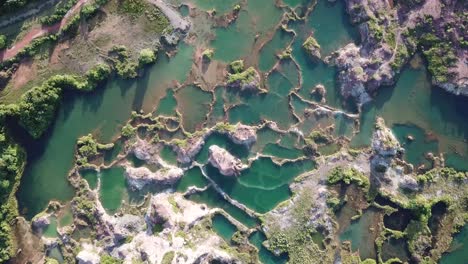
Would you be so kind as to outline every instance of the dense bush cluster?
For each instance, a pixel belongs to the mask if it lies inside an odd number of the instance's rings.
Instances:
[[[90,91],[97,87],[98,84],[107,79],[111,71],[109,66],[103,64],[99,64],[87,72],[86,78],[70,75],[57,75],[52,77],[43,84],[30,90],[23,95],[18,104],[16,113],[11,113],[18,115],[20,123],[34,138],[39,138],[49,126],[52,122],[57,108],[60,102],[63,89],[67,89],[83,91]]]
[[[14,192],[16,189],[21,175],[25,157],[24,153],[17,144],[14,144],[9,137],[3,124],[3,119],[0,128],[0,263],[7,261],[15,251],[13,244],[13,239],[11,235],[14,218],[17,216],[17,207]]]
[[[428,62],[428,69],[436,81],[441,82],[447,82],[450,75],[448,68],[452,66],[456,63],[457,59],[454,51],[450,44],[431,33],[426,33],[422,35],[420,41],[420,45],[423,52]]]
[[[57,75],[50,78],[40,86],[32,88],[22,96],[17,104],[0,105],[0,263],[6,263],[15,253],[13,231],[14,222],[18,214],[17,204],[15,196],[26,158],[25,152],[10,138],[6,125],[6,119],[16,120],[34,138],[40,137],[52,122],[64,89],[91,91],[107,78],[111,72],[111,68],[104,64],[98,64],[87,72],[84,77],[69,75]],[[58,35],[51,35],[34,40],[13,59],[1,63],[2,67],[7,68],[24,57],[35,55],[45,43],[52,42],[58,39]],[[32,1],[23,0],[0,1],[0,15],[17,9]],[[0,49],[6,48],[6,40],[5,36],[0,36]],[[107,0],[97,0],[94,5],[104,3]],[[98,148],[108,146],[98,144]],[[79,21],[79,17],[74,20]]]
[[[51,123],[52,121],[61,98],[62,91],[59,87],[55,87],[48,84],[32,89],[23,95],[18,105],[19,109],[18,114],[20,123],[28,132],[33,138],[39,138]]]
[[[122,45],[117,45],[112,48],[109,53],[111,57],[115,58],[115,66],[117,73],[120,77],[128,79],[135,78],[136,78],[138,74],[137,73],[138,65],[136,62],[132,62],[130,59],[129,51],[128,51],[127,47],[126,47]]]
[[[101,144],[96,141],[90,133],[89,135],[79,138],[77,144],[77,164],[82,165],[87,164],[90,158],[92,158],[99,154],[99,151],[106,150],[113,148],[114,144]]]
[[[0,50],[4,49],[4,47],[5,49],[7,44],[6,42],[7,40],[5,35],[1,35],[0,33]]]
[[[3,15],[5,15],[18,10],[30,3],[33,2],[38,1],[36,0],[0,0],[0,16]]]
[[[48,16],[42,17],[41,16],[40,22],[41,24],[46,25],[52,25],[62,20],[63,18],[66,14],[78,1],[79,0],[69,0],[64,6],[57,9],[56,9],[54,13]]]
[[[353,168],[352,168],[335,167],[335,168],[331,170],[328,176],[327,180],[327,184],[331,185],[336,184],[342,182],[349,185],[350,184],[354,183],[361,187],[365,188],[369,187],[370,183],[368,178],[360,172]]]
[[[151,64],[155,62],[156,62],[157,57],[155,52],[153,50],[149,49],[144,49],[140,51],[139,60],[140,65],[144,65]]]

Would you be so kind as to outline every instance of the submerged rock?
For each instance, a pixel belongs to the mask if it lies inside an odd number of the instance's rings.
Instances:
[[[149,184],[154,184],[169,185],[173,184],[181,178],[183,174],[183,170],[177,167],[171,167],[159,169],[158,171],[154,172],[145,167],[134,168],[134,167],[127,166],[125,171],[125,175],[130,186],[138,190]]]
[[[219,169],[220,173],[226,176],[230,176],[239,175],[240,171],[246,168],[246,166],[242,164],[241,160],[235,157],[224,149],[216,145],[212,145],[209,149],[209,158],[208,160],[211,165]]]
[[[229,133],[229,137],[233,142],[237,144],[241,144],[249,146],[253,144],[256,140],[257,138],[256,133],[256,129],[253,127],[241,124],[238,124],[233,132]]]

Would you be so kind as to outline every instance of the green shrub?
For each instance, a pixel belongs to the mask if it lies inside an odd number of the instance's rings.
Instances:
[[[249,83],[253,81],[256,75],[256,71],[253,67],[249,67],[247,70],[239,72],[237,72],[233,74],[229,74],[228,77],[228,84],[231,84],[236,82],[245,83]]]
[[[69,10],[79,1],[77,0],[71,0],[66,3],[66,5],[60,8],[56,9],[52,15],[46,16],[40,18],[40,23],[44,25],[52,25],[61,21]]]
[[[100,264],[119,264],[123,263],[123,261],[119,259],[118,259],[106,254],[102,255],[100,260]]]
[[[7,40],[5,35],[0,35],[0,50],[5,49],[6,47],[7,42],[6,44],[6,42]]]
[[[149,49],[143,49],[140,51],[139,60],[140,65],[145,65],[155,63],[157,58],[155,53],[153,50]]]
[[[109,55],[115,58],[115,67],[119,76],[126,79],[135,78],[139,75],[137,74],[138,66],[139,66],[137,63],[130,60],[130,56],[127,47],[126,47],[122,45],[113,46],[109,53]]]
[[[212,59],[214,55],[214,50],[212,49],[207,49],[203,51],[202,55],[202,59],[207,62],[212,60]]]
[[[230,63],[230,68],[231,72],[235,74],[237,73],[241,73],[244,69],[244,64],[243,60],[237,60]]]
[[[62,91],[60,88],[45,84],[45,85],[31,89],[22,96],[19,103],[19,124],[24,127],[32,137],[39,138],[49,126],[52,122],[57,108],[60,102]]]
[[[305,41],[302,46],[305,50],[309,51],[317,49],[320,49],[320,46],[316,40],[316,39],[311,36],[309,36]]]
[[[145,1],[143,0],[123,0],[122,2],[121,9],[122,11],[131,15],[136,16],[144,13],[145,10],[147,6]]]
[[[342,182],[349,185],[349,184],[354,183],[363,188],[368,188],[370,185],[369,179],[364,175],[360,172],[353,168],[352,168],[335,167],[335,168],[331,170],[328,176],[327,180],[327,184],[332,185]]]
[[[136,128],[132,127],[130,124],[126,124],[128,125],[125,125],[122,129],[121,133],[123,137],[132,137],[134,134],[135,136]]]
[[[175,255],[175,252],[174,251],[170,251],[165,253],[161,262],[161,264],[171,264],[173,259],[174,259]]]
[[[111,72],[111,68],[106,64],[101,63],[96,65],[86,73],[86,78],[88,81],[88,87],[93,89],[98,85],[106,80],[110,76]]]

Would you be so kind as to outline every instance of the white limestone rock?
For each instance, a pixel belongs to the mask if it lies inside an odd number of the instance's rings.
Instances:
[[[231,176],[238,175],[242,170],[247,167],[243,164],[242,164],[241,160],[235,157],[224,149],[216,145],[212,145],[209,149],[209,158],[208,160],[211,165],[219,169],[220,173],[226,176]]]

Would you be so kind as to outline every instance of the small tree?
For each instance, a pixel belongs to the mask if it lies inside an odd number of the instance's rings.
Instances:
[[[145,65],[154,63],[156,60],[156,55],[154,51],[150,49],[143,49],[140,51],[139,60],[140,65]]]
[[[6,40],[7,40],[5,35],[0,35],[0,50],[4,49],[5,47],[6,49]]]

